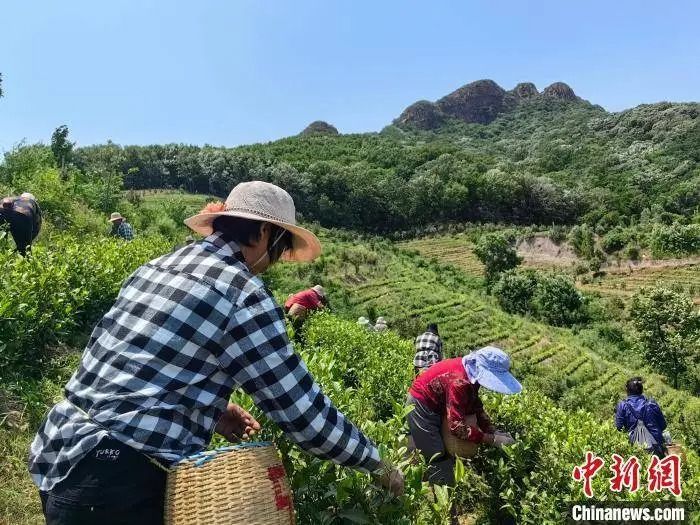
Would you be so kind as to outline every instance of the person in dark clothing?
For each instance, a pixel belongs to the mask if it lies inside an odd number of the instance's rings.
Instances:
[[[34,196],[29,193],[24,193],[18,197],[8,197],[4,198],[0,207],[0,224],[8,224],[10,232],[16,245],[17,251],[24,256],[34,240],[38,236],[42,223],[42,217],[41,210]]]
[[[615,416],[615,426],[620,431],[628,431],[630,443],[636,443],[643,446],[650,452],[662,456],[666,455],[666,450],[663,437],[663,432],[667,426],[665,418],[659,406],[656,401],[643,395],[643,382],[641,377],[634,377],[627,381],[626,386],[627,398],[617,404]],[[650,443],[646,440],[640,439],[640,432],[638,428],[640,420],[655,443]]]

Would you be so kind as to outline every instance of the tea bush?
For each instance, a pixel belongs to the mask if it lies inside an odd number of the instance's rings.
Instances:
[[[48,244],[34,246],[30,257],[23,258],[8,249],[0,253],[0,287],[3,291],[0,302],[0,374],[37,372],[41,370],[44,357],[43,349],[49,343],[55,342],[93,321],[111,305],[126,277],[144,262],[168,251],[170,244],[162,237],[138,238],[132,242],[95,237],[79,239],[67,235],[52,237]]]
[[[627,458],[635,454],[640,457],[643,473],[648,464],[648,456],[628,443],[626,434],[617,432],[610,421],[602,423],[585,410],[566,411],[537,391],[529,390],[517,396],[483,395],[486,408],[498,427],[510,431],[519,442],[507,449],[481,448],[477,456],[460,467],[459,483],[454,490],[438,491],[437,500],[431,501],[429,488],[421,482],[423,465],[410,463],[406,457],[405,413],[404,399],[412,378],[411,365],[412,348],[410,343],[391,333],[369,333],[355,324],[327,314],[318,314],[308,321],[306,345],[299,350],[323,390],[345,414],[379,444],[385,457],[399,465],[407,474],[407,489],[404,498],[392,499],[372,484],[369,476],[315,459],[294,447],[270,424],[264,425],[263,437],[275,439],[283,454],[291,478],[299,523],[406,523],[443,523],[451,502],[456,501],[462,513],[478,517],[480,522],[501,523],[509,516],[524,524],[563,523],[567,502],[585,500],[581,484],[572,480],[573,467],[583,463],[586,451],[591,451],[606,460],[606,466],[594,480],[594,494],[610,501],[651,501],[673,499],[668,493],[648,493],[644,485],[637,493],[611,493],[608,488],[609,470],[613,452]],[[689,450],[687,463],[683,465],[683,499],[695,503],[700,497],[700,459]],[[239,393],[235,399],[249,406],[251,402]]]

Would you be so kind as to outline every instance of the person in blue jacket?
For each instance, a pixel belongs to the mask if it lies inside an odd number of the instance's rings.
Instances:
[[[634,443],[637,424],[640,419],[653,438],[656,443],[650,447],[646,447],[649,451],[662,457],[667,454],[664,442],[663,433],[667,426],[665,418],[659,406],[656,401],[643,395],[642,377],[633,377],[626,382],[627,399],[619,402],[616,409],[615,420],[616,427],[619,431],[626,430],[629,434],[630,442]]]

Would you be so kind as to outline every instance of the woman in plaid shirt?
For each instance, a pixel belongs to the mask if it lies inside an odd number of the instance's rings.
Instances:
[[[224,205],[211,206],[185,222],[205,239],[143,265],[126,280],[114,304],[94,329],[79,366],[65,388],[65,398],[51,409],[31,445],[29,470],[39,489],[47,524],[162,524],[165,475],[152,461],[166,465],[205,448],[215,430],[231,441],[253,434],[261,427],[246,411],[228,401],[234,388],[241,387],[290,439],[313,455],[368,472],[385,471],[380,481],[396,495],[404,490],[401,472],[384,468],[375,445],[334,407],[317,385],[287,339],[282,312],[258,276],[277,260],[311,261],[321,253],[320,243],[312,233],[296,225],[293,199],[280,187],[257,181],[236,185]]]

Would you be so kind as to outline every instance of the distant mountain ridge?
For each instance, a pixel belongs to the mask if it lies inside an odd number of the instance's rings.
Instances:
[[[490,79],[482,79],[467,84],[434,102],[422,100],[407,107],[393,123],[396,127],[430,130],[439,128],[451,119],[455,119],[468,123],[488,124],[495,120],[499,115],[513,111],[523,101],[539,98],[560,100],[575,103],[590,104],[576,95],[572,88],[564,82],[555,82],[539,92],[534,84],[530,82],[519,83],[509,92]]]

